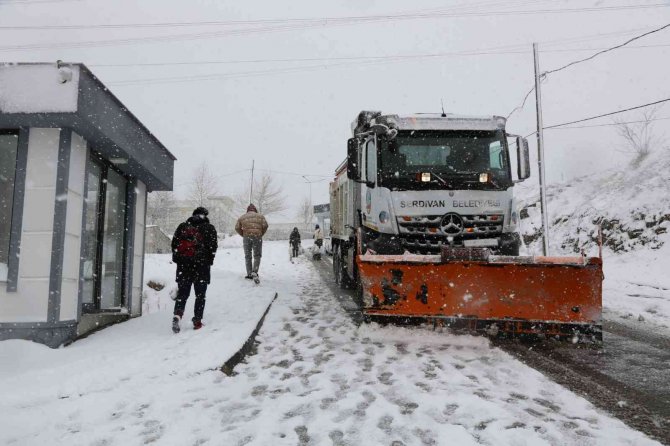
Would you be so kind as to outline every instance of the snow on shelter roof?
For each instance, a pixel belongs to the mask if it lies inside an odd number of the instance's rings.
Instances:
[[[128,175],[132,175],[146,184],[149,190],[171,190],[173,185],[174,156],[107,88],[83,63],[5,63],[0,65],[0,129],[24,127],[71,128],[83,137],[107,159],[122,159],[128,161],[116,166]]]

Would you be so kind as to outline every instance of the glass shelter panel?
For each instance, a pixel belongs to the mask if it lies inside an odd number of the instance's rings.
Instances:
[[[0,281],[7,280],[7,273],[11,227],[15,177],[18,142],[18,133],[0,132]]]
[[[109,168],[107,177],[106,188],[103,239],[101,280],[101,309],[120,308],[123,303],[123,278],[125,227],[125,215],[126,181],[123,177]]]
[[[82,302],[86,305],[91,305],[95,303],[97,273],[98,243],[98,238],[100,214],[100,201],[102,168],[98,163],[88,160],[88,170],[87,189],[85,195],[85,225],[83,237],[84,248],[83,269],[83,298]]]

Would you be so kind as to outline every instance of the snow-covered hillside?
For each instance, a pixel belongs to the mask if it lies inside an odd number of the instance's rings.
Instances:
[[[597,246],[598,225],[602,225],[604,245],[613,253],[622,253],[640,250],[656,250],[668,241],[668,230],[670,226],[670,150],[655,151],[636,168],[630,167],[626,170],[610,170],[579,178],[568,183],[549,185],[547,195],[551,230],[550,245],[554,253],[576,253],[583,249],[588,251]],[[541,221],[538,190],[524,189],[520,198],[523,237],[533,252],[540,252]]]
[[[608,170],[599,173],[594,165],[594,174],[565,183],[548,186],[547,194],[550,228],[550,254],[573,254],[583,251],[588,255],[597,255],[598,225],[602,227],[603,236],[605,277],[603,300],[606,316],[648,322],[670,328],[670,206],[670,150],[658,150],[652,153],[636,168],[630,166],[625,170]],[[541,254],[541,224],[539,192],[524,186],[520,191],[521,219],[521,231],[530,254]]]

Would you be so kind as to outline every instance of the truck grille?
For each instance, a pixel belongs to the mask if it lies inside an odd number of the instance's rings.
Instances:
[[[411,216],[401,216],[397,218],[399,234],[405,248],[411,252],[434,252],[439,251],[441,245],[447,243],[447,237],[453,237],[454,246],[462,245],[464,240],[497,238],[503,233],[503,214],[466,215],[448,214],[444,215],[421,216],[417,217]],[[461,228],[460,232],[456,227]]]

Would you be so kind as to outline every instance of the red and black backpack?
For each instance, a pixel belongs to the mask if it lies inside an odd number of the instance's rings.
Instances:
[[[195,259],[198,254],[202,252],[204,248],[203,237],[201,233],[197,227],[189,224],[181,232],[176,250],[176,254],[183,259]]]

